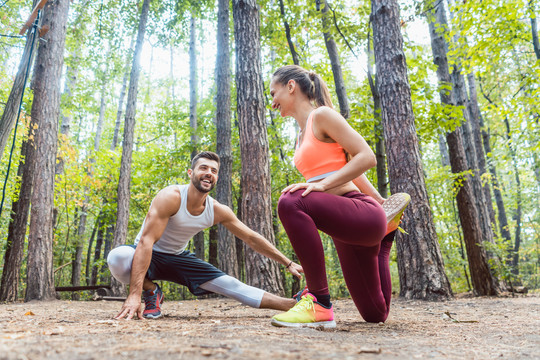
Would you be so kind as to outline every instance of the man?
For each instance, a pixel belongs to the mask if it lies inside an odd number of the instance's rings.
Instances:
[[[214,292],[237,300],[252,307],[288,310],[296,304],[296,300],[283,298],[245,284],[198,258],[185,249],[193,235],[213,225],[220,223],[254,250],[284,265],[294,276],[301,278],[302,267],[291,261],[262,236],[250,229],[237,218],[231,209],[208,196],[218,180],[219,156],[212,152],[201,152],[193,158],[188,174],[190,178],[189,185],[175,185],[164,188],[153,199],[134,246],[124,245],[113,249],[109,254],[107,260],[112,275],[121,282],[130,284],[129,294],[120,312],[114,319],[132,319],[135,315],[139,318],[161,318],[162,290],[151,280],[164,280],[171,281],[187,286],[193,294],[198,295]],[[145,301],[145,310],[141,313],[141,292]]]

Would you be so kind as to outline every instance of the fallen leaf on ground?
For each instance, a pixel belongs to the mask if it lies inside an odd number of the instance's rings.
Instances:
[[[28,311],[23,315],[26,316],[35,316],[35,315],[32,311]]]

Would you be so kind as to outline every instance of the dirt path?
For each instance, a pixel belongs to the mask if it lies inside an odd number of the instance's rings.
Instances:
[[[215,299],[164,303],[165,317],[154,321],[111,321],[122,304],[118,302],[64,302],[0,304],[0,359],[204,359],[208,358],[225,359],[386,359],[407,358],[466,359],[540,359],[540,296],[529,296],[513,298],[469,298],[440,303],[395,299],[388,321],[383,325],[365,323],[358,314],[351,300],[334,301],[337,326],[336,330],[324,331],[312,329],[288,329],[272,327],[268,321],[275,311],[252,309],[227,299]]]

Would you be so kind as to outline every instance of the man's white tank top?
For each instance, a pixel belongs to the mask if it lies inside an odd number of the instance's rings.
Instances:
[[[189,213],[187,209],[188,185],[177,185],[180,191],[181,201],[180,207],[176,214],[170,217],[165,229],[161,237],[153,246],[153,250],[160,252],[174,254],[179,254],[185,250],[190,239],[199,232],[213,225],[214,221],[214,216],[213,199],[209,196],[206,197],[206,202],[204,211],[200,215],[196,216]],[[136,238],[134,244],[137,245],[142,235],[145,225],[144,221],[141,229]]]

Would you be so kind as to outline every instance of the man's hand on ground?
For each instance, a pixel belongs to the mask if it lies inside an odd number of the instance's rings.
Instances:
[[[120,312],[114,319],[118,319],[117,320],[125,318],[127,320],[131,320],[136,314],[139,319],[144,319],[142,315],[140,295],[129,295],[125,301]]]

